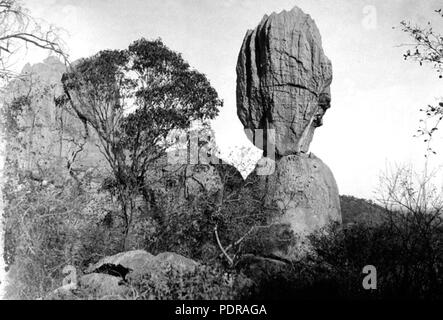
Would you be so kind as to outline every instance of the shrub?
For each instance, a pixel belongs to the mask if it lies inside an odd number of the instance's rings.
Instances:
[[[295,261],[269,273],[261,273],[261,277],[258,281],[251,298],[260,299],[304,299],[308,298],[349,299],[443,299],[443,247],[441,246],[443,235],[441,228],[430,228],[421,232],[410,232],[412,226],[405,219],[395,225],[388,222],[375,226],[360,225],[356,224],[345,227],[336,224],[332,224],[320,232],[310,236],[311,250],[300,261]],[[365,290],[361,284],[364,276],[362,272],[364,265],[374,265],[377,270],[377,290]]]
[[[187,273],[183,273],[178,270],[171,267],[164,271],[165,278],[159,279],[148,274],[130,281],[130,285],[133,289],[133,293],[128,297],[129,299],[152,300],[230,300],[243,298],[246,294],[250,284],[248,279],[242,274],[232,272],[228,272],[222,269],[210,266],[199,266],[193,272]]]
[[[9,268],[8,279],[8,286],[6,296],[11,299],[32,299],[39,298],[61,285],[64,276],[61,271],[67,265],[73,265],[82,270],[89,262],[93,262],[107,255],[117,253],[120,242],[121,232],[117,229],[108,228],[102,223],[104,212],[101,212],[108,200],[96,194],[82,190],[78,186],[66,184],[62,191],[52,186],[43,186],[34,184],[30,184],[23,187],[20,192],[10,193],[5,210],[5,229],[6,239],[5,254]]]

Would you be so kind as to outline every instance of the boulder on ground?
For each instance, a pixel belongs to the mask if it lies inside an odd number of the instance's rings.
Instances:
[[[193,260],[172,252],[163,252],[155,256],[143,250],[134,250],[132,251],[124,252],[108,257],[103,258],[98,262],[87,269],[87,272],[92,273],[100,272],[119,276],[123,279],[130,279],[139,276],[151,274],[157,276],[165,271],[169,267],[184,273],[194,271],[198,263]]]
[[[134,250],[132,251],[122,252],[112,256],[105,257],[95,264],[91,265],[86,271],[87,273],[79,278],[78,282],[75,286],[63,287],[58,288],[44,298],[52,300],[69,300],[82,298],[115,299],[123,298],[131,293],[130,284],[132,280],[136,280],[146,276],[154,279],[156,284],[162,286],[167,283],[168,277],[167,271],[172,269],[182,274],[193,273],[200,264],[193,260],[172,252],[163,252],[155,256],[143,250]]]
[[[92,274],[87,274],[81,277],[79,283],[79,287],[83,290],[85,290],[92,293],[94,297],[99,297],[103,299],[107,299],[118,298],[123,296],[129,292],[129,288],[123,283],[122,278],[119,277],[101,273],[90,273]]]

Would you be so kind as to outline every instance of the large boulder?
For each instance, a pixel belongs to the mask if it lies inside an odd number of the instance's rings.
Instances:
[[[173,270],[183,274],[193,273],[200,264],[193,260],[172,252],[163,252],[155,256],[143,250],[131,250],[133,251],[122,252],[112,256],[105,257],[96,263],[89,266],[86,271],[86,274],[79,277],[78,282],[73,284],[58,288],[45,297],[45,299],[52,300],[67,300],[88,298],[111,299],[116,299],[123,298],[131,294],[130,282],[139,280],[142,277],[148,277],[153,280],[156,285],[164,287],[167,284],[168,278],[167,270]]]
[[[269,223],[283,226],[285,230],[289,229],[299,240],[283,250],[278,248],[273,252],[286,257],[294,257],[304,244],[307,235],[325,226],[332,221],[341,222],[341,215],[339,194],[337,184],[331,171],[316,155],[311,154],[289,155],[275,161],[265,158],[261,159],[257,167],[247,179],[246,183],[254,181],[257,191],[263,195],[265,206],[276,208],[275,213],[270,219]],[[263,168],[268,168],[268,174],[264,173]],[[279,231],[274,236],[279,237]],[[257,174],[260,169],[261,173]]]
[[[313,153],[308,154],[292,155],[287,156],[275,162],[273,172],[269,172],[269,175],[259,175],[259,182],[267,204],[275,204],[279,210],[280,214],[275,217],[275,221],[288,224],[295,233],[300,234],[308,234],[317,229],[324,226],[332,220],[341,222],[340,200],[337,185],[331,170],[318,158]],[[254,179],[255,171],[247,179]]]
[[[161,199],[163,203],[170,203],[176,205],[192,202],[192,200],[219,194],[222,189],[226,188],[226,184],[234,184],[239,188],[243,183],[243,177],[237,168],[213,156],[213,163],[200,162],[198,163],[190,163],[186,158],[189,151],[184,150],[184,155],[178,157],[169,154],[158,162],[157,166],[148,171],[149,181],[154,181],[147,186],[155,193],[154,197]]]
[[[323,52],[320,33],[314,21],[300,9],[296,8],[276,14],[266,15],[255,29],[247,32],[240,51],[237,64],[237,113],[245,128],[252,130],[251,138],[258,148],[268,145],[272,146],[278,155],[283,156],[300,152],[307,152],[315,128],[322,124],[322,118],[326,110],[330,105],[330,86],[332,79],[332,69],[330,61]],[[264,141],[259,137],[263,134]],[[256,131],[261,128],[264,132]]]
[[[99,297],[102,299],[109,299],[118,298],[123,296],[129,293],[129,289],[122,281],[119,277],[101,273],[90,273],[92,274],[87,274],[81,277],[79,283],[79,287],[86,291],[91,292],[95,297]]]
[[[242,175],[236,167],[225,162],[219,158],[214,133],[209,129],[205,127],[202,129],[196,129],[180,135],[176,138],[179,142],[176,146],[167,152],[163,157],[159,158],[156,162],[146,173],[146,178],[149,183],[148,187],[159,195],[166,195],[170,197],[169,202],[177,204],[196,199],[202,196],[207,197],[218,193],[225,187],[226,181],[226,176],[230,177],[229,182],[234,181],[240,186],[243,182]]]
[[[193,272],[198,265],[198,263],[193,260],[172,252],[163,252],[155,256],[143,250],[134,250],[132,251],[123,252],[112,256],[103,258],[95,264],[90,266],[87,270],[88,273],[104,273],[120,277],[125,280],[139,276],[149,274],[157,277],[161,277],[161,275],[168,267],[184,273]]]
[[[146,264],[153,260],[154,256],[144,250],[133,250],[131,251],[123,252],[110,256],[102,258],[101,260],[94,264],[89,266],[85,272],[90,273],[97,272],[105,266],[120,266],[128,270],[126,273],[130,271],[137,271],[145,269]],[[119,274],[123,277],[127,274]]]

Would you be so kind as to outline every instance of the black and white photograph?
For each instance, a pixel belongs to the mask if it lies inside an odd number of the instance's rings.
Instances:
[[[0,0],[0,300],[127,300],[171,301],[163,307],[169,315],[198,318],[255,316],[272,318],[276,302],[286,301],[289,309],[307,300],[443,302],[443,1],[435,0]]]

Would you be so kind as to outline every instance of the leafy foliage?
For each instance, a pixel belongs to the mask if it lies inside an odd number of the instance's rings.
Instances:
[[[123,249],[127,247],[126,241],[136,208],[135,199],[138,195],[142,195],[146,201],[150,201],[148,169],[162,156],[171,145],[168,136],[175,130],[186,130],[194,120],[204,121],[215,117],[222,103],[204,75],[194,70],[182,59],[181,55],[168,49],[161,40],[151,41],[140,39],[129,46],[127,50],[103,51],[92,57],[81,61],[68,73],[62,77],[66,96],[58,101],[73,110],[85,125],[85,129],[91,126],[99,138],[101,150],[105,157],[112,172],[114,192],[120,204],[126,227]],[[125,112],[130,108],[135,109],[130,113]]]
[[[441,245],[443,238],[442,228],[428,229],[424,232],[409,233],[411,225],[405,224],[394,226],[388,223],[375,226],[356,224],[344,228],[336,224],[329,225],[326,229],[311,236],[312,251],[301,259],[275,269],[267,274],[262,272],[250,297],[254,299],[273,299],[277,300],[300,299],[429,299],[440,300],[443,296],[443,275],[441,271],[443,263],[443,253]],[[361,270],[367,265],[374,265],[377,270],[377,290],[364,290],[362,283],[364,275]],[[246,272],[248,276],[252,275]]]
[[[416,61],[422,66],[424,64],[431,64],[437,73],[439,78],[443,78],[443,35],[434,30],[430,22],[424,27],[418,26],[406,21],[401,21],[401,30],[405,32],[414,40],[413,49],[408,49],[404,55],[404,59]],[[436,154],[436,151],[432,148],[431,143],[433,136],[436,132],[440,123],[443,119],[443,102],[441,102],[436,105],[429,105],[426,107],[419,110],[423,113],[423,119],[420,120],[421,124],[417,132],[417,136],[422,137],[427,146],[426,157],[432,154]],[[443,19],[443,13],[442,9],[434,11]]]
[[[250,281],[244,275],[231,272],[226,272],[225,270],[208,266],[199,266],[192,272],[184,274],[173,268],[168,268],[164,271],[166,276],[167,281],[161,282],[149,275],[145,275],[130,281],[130,285],[133,289],[133,294],[128,298],[139,300],[234,300],[243,298],[247,296]]]
[[[424,63],[431,63],[439,75],[439,79],[443,77],[442,73],[443,71],[442,67],[443,61],[443,36],[433,30],[430,22],[428,22],[427,27],[421,27],[406,21],[402,21],[401,24],[402,30],[407,33],[413,38],[415,42],[413,50],[407,50],[404,56],[404,60],[411,59],[417,61],[421,66]],[[441,9],[435,11],[439,16],[443,18],[443,13]]]

